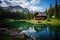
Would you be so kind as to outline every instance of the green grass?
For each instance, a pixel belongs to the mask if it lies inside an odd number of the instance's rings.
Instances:
[[[51,21],[43,20],[38,20],[39,22],[39,24],[48,24],[55,25],[59,25],[60,24],[60,20],[56,19],[51,19]],[[36,20],[31,20],[31,23],[35,24]]]
[[[25,26],[30,26],[34,24],[46,24],[56,25],[60,25],[60,20],[56,19],[49,19],[52,21],[43,20],[33,20],[35,19],[31,20],[19,20],[7,19],[7,21],[4,21],[8,24],[12,24],[11,25],[20,27],[24,25]],[[39,21],[39,23],[37,22]]]

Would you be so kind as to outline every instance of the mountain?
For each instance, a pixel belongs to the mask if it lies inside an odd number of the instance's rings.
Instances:
[[[30,11],[26,8],[24,8],[23,12],[27,12],[28,13]]]
[[[3,10],[8,10],[12,12],[18,12],[16,11],[23,12],[28,12],[30,11],[26,8],[23,8],[23,7],[16,5],[18,6],[11,6],[7,7],[3,7],[2,6]]]
[[[13,12],[16,11],[23,11],[25,9],[23,7],[19,6],[9,6],[9,8],[8,9]]]

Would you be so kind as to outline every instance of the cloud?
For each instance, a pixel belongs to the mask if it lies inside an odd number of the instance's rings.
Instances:
[[[34,4],[39,4],[40,0],[33,0],[29,3]]]
[[[29,2],[25,2],[27,3],[21,4],[19,5],[22,6],[23,8],[27,8],[32,5],[29,5]]]
[[[3,1],[5,0],[0,0],[2,1],[2,5],[0,6],[5,7],[10,6],[8,5]]]
[[[24,0],[13,0],[9,1],[11,0],[5,0],[7,1],[3,2],[3,6],[6,6],[11,5],[9,6],[14,6],[18,5],[24,7],[22,8],[27,8],[31,11],[43,11],[43,8],[39,6],[36,6],[34,5],[39,4],[40,0],[30,0],[32,1]]]
[[[5,0],[12,3],[22,3],[20,4],[25,3],[26,3],[27,0]]]
[[[30,6],[29,9],[31,11],[39,11],[43,9],[42,7],[34,6]]]

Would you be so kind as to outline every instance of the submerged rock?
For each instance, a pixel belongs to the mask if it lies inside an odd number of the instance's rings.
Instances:
[[[24,30],[20,33],[25,33],[26,35],[34,40],[36,40],[39,36],[35,29],[34,30],[34,25],[32,29],[31,26],[28,30]]]

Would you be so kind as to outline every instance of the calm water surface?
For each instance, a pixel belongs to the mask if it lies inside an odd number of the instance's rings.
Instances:
[[[47,24],[48,25],[44,24],[37,24],[37,25],[26,22],[21,22],[23,23],[19,22],[14,23],[16,22],[11,23],[11,22],[8,24],[15,26],[17,26],[18,29],[22,29],[22,32],[26,33],[28,36],[35,38],[35,40],[60,40],[60,25],[56,26],[57,25],[53,25]]]

